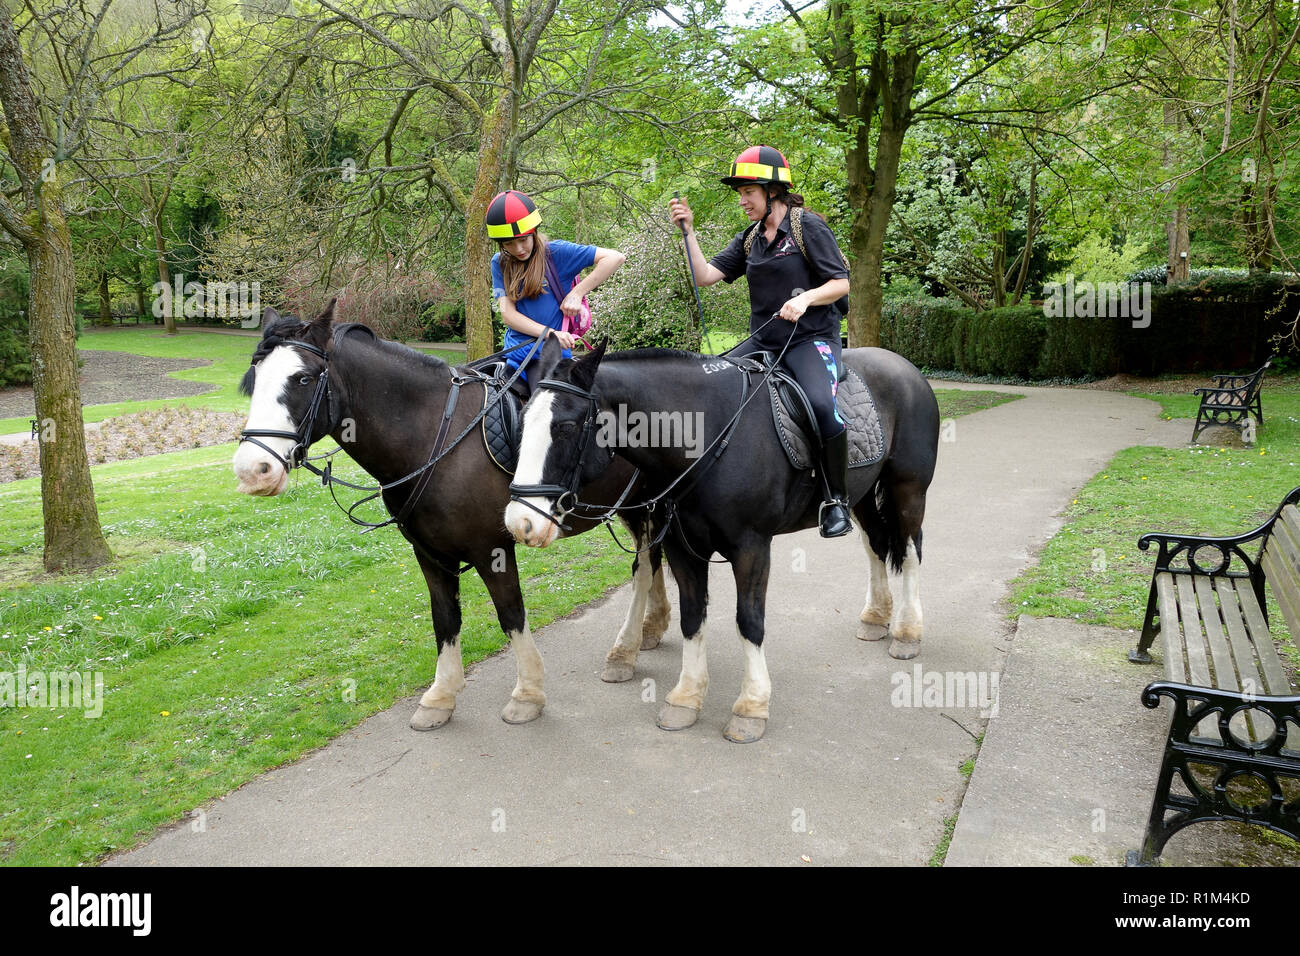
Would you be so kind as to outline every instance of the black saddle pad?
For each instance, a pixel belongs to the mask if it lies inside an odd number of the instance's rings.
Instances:
[[[496,465],[509,475],[513,475],[517,466],[522,418],[522,403],[520,397],[510,389],[503,389],[503,383],[499,378],[485,382],[484,399],[485,405],[492,403],[495,395],[502,395],[489,409],[482,419],[482,434],[486,450]]]
[[[802,389],[793,378],[779,370],[768,381],[774,424],[778,436],[792,466],[801,470],[815,468],[819,457],[820,441],[808,401]],[[845,421],[849,436],[849,469],[876,465],[884,456],[883,431],[870,389],[855,371],[847,367],[837,387],[836,404],[841,418]]]

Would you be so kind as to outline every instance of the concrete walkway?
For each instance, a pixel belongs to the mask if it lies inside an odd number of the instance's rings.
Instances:
[[[708,639],[711,691],[698,725],[674,735],[655,728],[657,708],[679,671],[681,642],[676,615],[662,648],[642,654],[633,682],[609,686],[598,679],[600,664],[626,608],[627,589],[536,634],[547,668],[548,707],[541,720],[510,727],[497,717],[515,682],[513,661],[506,653],[474,667],[452,723],[440,731],[418,735],[405,726],[416,698],[403,701],[294,765],[267,774],[207,807],[203,833],[185,821],[113,864],[781,864],[924,865],[930,858],[967,790],[959,768],[975,751],[974,736],[989,726],[988,750],[1004,719],[985,720],[978,700],[967,707],[895,706],[917,663],[926,672],[1003,672],[1013,629],[1000,602],[1008,584],[1062,524],[1057,514],[1117,450],[1136,444],[1179,446],[1188,441],[1186,422],[1160,422],[1155,403],[1091,390],[1007,388],[1027,398],[956,420],[943,445],[927,513],[922,587],[926,641],[916,662],[889,659],[885,642],[865,643],[853,638],[865,588],[866,561],[857,537],[824,541],[812,530],[775,541],[768,604],[768,658],[774,689],[768,735],[755,746],[731,745],[720,736],[743,673],[729,567],[714,566]],[[988,848],[1018,839],[1017,820],[991,831],[986,809],[979,847],[959,824],[950,862],[992,862]],[[1005,742],[1004,752],[1060,749],[1070,742],[1031,723],[1026,736]],[[1128,679],[1124,720],[1134,724],[1154,717],[1136,703],[1144,674]],[[1055,851],[1019,861],[1066,863]],[[1073,676],[1085,694],[1092,678],[1082,669]],[[1082,714],[1070,727],[1086,736],[1090,721]],[[1038,826],[1024,829],[1023,836],[1048,840]]]

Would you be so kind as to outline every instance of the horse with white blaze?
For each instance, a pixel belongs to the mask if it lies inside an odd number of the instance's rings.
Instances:
[[[352,323],[333,326],[333,304],[307,324],[266,309],[262,336],[240,389],[251,396],[249,419],[233,462],[241,493],[263,496],[280,495],[312,444],[329,434],[382,488],[382,500],[397,527],[411,544],[428,587],[438,654],[434,682],[423,695],[409,725],[416,730],[434,730],[450,721],[465,680],[461,656],[460,573],[473,568],[484,581],[517,662],[517,683],[501,715],[507,723],[523,723],[540,717],[546,701],[543,664],[526,620],[513,542],[500,517],[508,498],[509,475],[491,458],[475,424],[486,404],[488,385],[469,371],[376,336],[368,327]],[[656,646],[670,618],[657,547],[634,563],[634,597],[617,641],[640,648]],[[592,502],[614,503],[635,478],[632,466],[619,462],[581,492]],[[639,540],[646,540],[645,515],[628,513],[625,522]],[[576,535],[598,524],[575,516],[568,532]]]
[[[654,506],[650,515],[679,587],[684,656],[679,681],[666,698],[657,723],[665,730],[685,729],[697,720],[708,685],[704,630],[709,556],[718,552],[732,565],[738,596],[736,619],[746,658],[746,673],[724,736],[739,743],[757,741],[765,731],[772,688],[764,656],[765,604],[773,536],[817,526],[822,487],[811,470],[791,466],[778,436],[766,396],[744,405],[757,372],[725,358],[658,348],[605,355],[603,344],[578,360],[560,360],[559,349],[547,344],[525,417],[520,457],[504,522],[517,541],[538,548],[555,539],[555,523],[573,506],[577,487],[594,480],[614,462],[625,461],[641,470],[643,497],[627,499],[638,507]],[[870,641],[891,636],[889,654],[907,660],[919,654],[922,626],[919,581],[925,501],[937,459],[940,415],[934,393],[920,372],[903,357],[880,348],[845,350],[843,363],[869,387],[880,425],[880,460],[848,470],[848,498],[868,556],[869,580],[857,637]],[[598,420],[666,415],[703,416],[703,449],[620,437],[616,448],[602,447]],[[634,664],[617,646],[609,655]]]

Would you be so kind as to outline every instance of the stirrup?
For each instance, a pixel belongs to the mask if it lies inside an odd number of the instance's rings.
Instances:
[[[852,526],[848,515],[849,511],[847,501],[839,498],[835,498],[828,501],[824,501],[819,508],[819,530],[822,537],[830,538],[842,536],[849,533]],[[844,513],[841,524],[832,524],[828,526],[828,520],[827,509],[833,509],[837,507],[842,508]],[[831,520],[835,521],[835,515],[829,515]]]

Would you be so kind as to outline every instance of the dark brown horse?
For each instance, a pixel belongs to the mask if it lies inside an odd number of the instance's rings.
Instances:
[[[435,678],[409,723],[416,730],[431,730],[449,721],[464,683],[460,644],[459,572],[464,564],[475,569],[485,583],[517,662],[517,684],[501,715],[510,724],[537,719],[545,704],[543,664],[528,627],[512,539],[502,521],[510,479],[489,457],[476,427],[453,446],[427,475],[400,482],[427,464],[452,390],[453,369],[440,359],[376,337],[367,327],[354,324],[333,325],[333,303],[309,324],[266,310],[262,337],[241,387],[252,398],[248,425],[233,462],[241,493],[276,496],[286,488],[290,471],[309,445],[329,434],[380,485],[393,485],[381,497],[412,546],[428,586],[438,654]],[[658,548],[634,562],[634,598],[616,643],[624,658],[634,659],[638,648],[656,646],[670,619]],[[448,428],[448,444],[468,426],[484,405],[484,384],[471,380],[462,385]],[[585,501],[613,504],[632,478],[632,468],[620,461],[582,491]],[[628,680],[632,669],[612,654],[604,678]],[[633,515],[625,522],[640,542],[647,538],[645,516]],[[575,516],[569,533],[581,533],[596,525]]]

